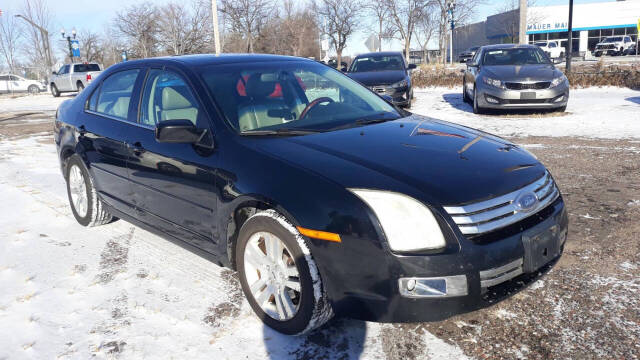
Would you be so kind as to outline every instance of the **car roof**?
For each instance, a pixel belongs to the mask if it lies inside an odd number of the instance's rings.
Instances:
[[[192,66],[209,65],[235,63],[264,62],[285,61],[303,61],[316,63],[316,61],[306,58],[290,56],[262,54],[223,54],[219,55],[209,54],[198,54],[196,55],[190,55],[172,56],[158,57],[128,61],[125,63],[144,63],[156,61],[162,61],[177,62],[186,65]]]
[[[398,55],[402,56],[402,54],[401,52],[393,51],[385,51],[383,52],[372,52],[360,54],[356,56],[356,58],[368,56],[377,56],[375,55],[381,56],[385,56]]]
[[[482,49],[487,50],[500,50],[516,48],[538,48],[538,46],[530,44],[495,44],[493,45],[488,45],[482,46],[481,50]]]

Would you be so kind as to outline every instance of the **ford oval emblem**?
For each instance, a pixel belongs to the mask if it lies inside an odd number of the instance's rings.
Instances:
[[[519,194],[515,201],[516,210],[519,212],[528,212],[534,209],[538,203],[538,199],[535,193],[531,192],[524,192]]]

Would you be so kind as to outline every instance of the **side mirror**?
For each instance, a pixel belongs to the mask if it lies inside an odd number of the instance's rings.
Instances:
[[[52,75],[57,75],[57,71],[52,71]]]
[[[409,64],[407,68],[408,70],[412,70],[417,68],[416,64],[412,64],[414,63],[410,64]]]
[[[195,125],[191,121],[184,119],[178,120],[169,120],[158,123],[155,132],[155,137],[158,142],[167,143],[189,143],[194,144],[198,143],[205,134],[206,130],[197,129]]]

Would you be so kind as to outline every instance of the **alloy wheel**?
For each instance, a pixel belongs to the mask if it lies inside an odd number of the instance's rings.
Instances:
[[[87,213],[88,209],[88,200],[86,186],[84,177],[82,172],[80,168],[76,165],[72,165],[69,174],[69,185],[71,198],[71,202],[75,210],[80,217],[85,217]]]
[[[244,253],[244,272],[252,297],[265,313],[272,318],[279,321],[286,321],[291,319],[297,314],[301,300],[301,293],[300,276],[292,254],[281,239],[269,232],[256,232],[248,239]]]

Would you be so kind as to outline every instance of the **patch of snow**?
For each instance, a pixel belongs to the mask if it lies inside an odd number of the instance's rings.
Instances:
[[[0,111],[3,112],[26,111],[55,111],[61,103],[68,99],[72,99],[75,95],[75,93],[69,94],[64,94],[58,98],[54,97],[50,94],[43,93],[38,95],[27,95],[14,98],[0,98]]]
[[[538,280],[529,286],[530,291],[531,290],[536,290],[544,287],[545,285],[545,284],[544,280]]]
[[[626,205],[631,206],[640,206],[640,200],[633,199],[635,200],[632,200]]]
[[[618,266],[621,268],[628,271],[629,270],[635,270],[639,267],[637,265],[633,264],[628,261],[626,261],[622,263]]]

